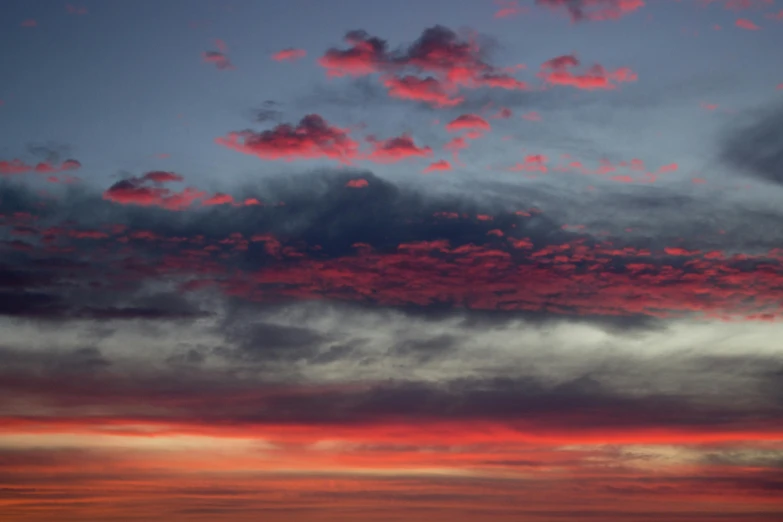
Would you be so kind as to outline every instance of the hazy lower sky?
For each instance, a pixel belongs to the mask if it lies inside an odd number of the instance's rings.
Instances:
[[[777,521],[783,518],[783,31],[783,2],[776,0],[541,0],[313,1],[97,0],[78,2],[5,0],[0,7],[0,309],[0,519],[11,521],[477,521]]]

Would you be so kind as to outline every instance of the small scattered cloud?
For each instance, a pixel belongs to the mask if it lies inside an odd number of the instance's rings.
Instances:
[[[302,49],[291,48],[287,48],[277,52],[272,55],[272,59],[276,61],[293,61],[301,59],[306,56],[306,51]]]

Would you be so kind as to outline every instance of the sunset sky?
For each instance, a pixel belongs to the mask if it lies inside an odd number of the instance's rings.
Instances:
[[[0,519],[4,522],[224,521],[327,522],[782,521],[783,517],[783,0],[73,0],[5,0],[0,3],[0,413]]]

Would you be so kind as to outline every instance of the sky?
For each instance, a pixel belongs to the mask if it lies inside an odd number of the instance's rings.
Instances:
[[[783,520],[783,78],[783,0],[429,0],[425,2],[192,0],[4,0],[0,10],[0,237],[0,514],[3,521],[118,521],[425,522],[689,521],[771,522]]]

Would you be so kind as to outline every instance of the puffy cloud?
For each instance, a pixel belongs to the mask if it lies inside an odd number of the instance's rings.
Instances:
[[[584,90],[605,89],[615,89],[617,85],[613,82],[629,82],[638,80],[638,76],[627,67],[622,67],[610,72],[598,64],[594,65],[585,72],[581,73],[574,73],[571,69],[578,67],[581,62],[573,55],[564,55],[548,60],[542,64],[539,76],[550,84],[569,86]]]
[[[390,138],[386,140],[379,140],[372,136],[367,138],[368,142],[372,145],[373,149],[371,153],[363,157],[369,160],[382,163],[393,163],[407,158],[416,157],[427,157],[432,155],[432,150],[430,146],[421,147],[417,146],[411,136],[407,135],[403,135],[398,137]]]
[[[419,101],[430,104],[436,107],[449,107],[458,105],[464,101],[464,97],[459,97],[449,93],[440,81],[432,77],[421,78],[411,75],[406,75],[401,77],[389,75],[384,77],[382,81],[385,87],[387,87],[389,96],[396,98]]]
[[[463,130],[476,131],[491,131],[491,125],[485,119],[478,115],[474,114],[463,114],[446,124],[446,129],[450,132],[454,132]]]
[[[352,76],[357,77],[381,73],[381,80],[392,97],[423,101],[438,107],[454,106],[464,101],[457,93],[460,88],[474,89],[483,87],[513,90],[525,90],[529,88],[528,84],[516,79],[504,69],[489,64],[485,58],[485,52],[474,37],[463,37],[443,26],[435,26],[425,30],[419,38],[406,49],[393,52],[389,50],[385,41],[360,30],[347,32],[345,39],[348,49],[330,48],[318,61],[330,77]]]
[[[327,74],[332,77],[351,76],[362,76],[378,72],[389,61],[386,42],[361,30],[354,30],[347,33],[344,39],[349,45],[348,49],[330,49],[317,61],[321,66],[327,69]]]
[[[171,210],[183,210],[199,199],[203,198],[206,194],[188,186],[180,192],[174,191],[162,185],[166,183],[182,181],[182,177],[175,173],[154,171],[139,177],[134,177],[122,180],[116,183],[104,192],[103,199],[125,205],[150,206],[156,206]]]
[[[348,165],[358,155],[358,143],[351,138],[346,130],[332,126],[318,114],[310,114],[301,119],[298,125],[280,124],[272,129],[256,133],[251,131],[234,132],[225,137],[217,138],[217,143],[246,154],[254,155],[265,160],[274,160],[283,159],[289,161],[300,159],[313,159],[324,158],[336,160]]]

